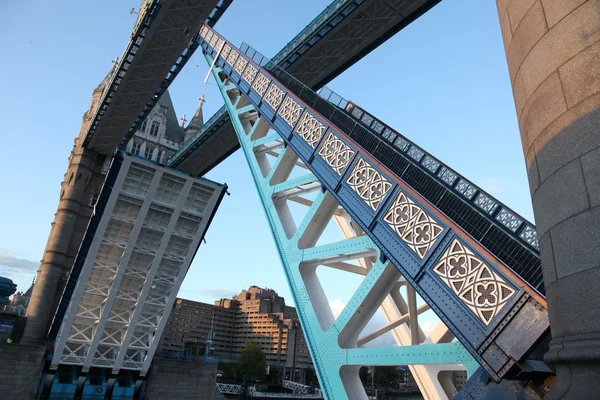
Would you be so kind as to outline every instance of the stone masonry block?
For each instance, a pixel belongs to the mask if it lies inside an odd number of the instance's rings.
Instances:
[[[578,103],[584,99],[596,93],[600,92],[600,40],[572,58],[559,68],[559,72],[564,91],[567,104],[570,107]],[[599,13],[600,11],[600,2],[599,4]]]
[[[560,20],[588,0],[541,0],[549,27],[553,26]]]
[[[591,208],[600,205],[600,146],[595,149],[582,156],[581,159],[585,182],[590,202]]]
[[[541,184],[533,197],[533,204],[536,220],[536,227],[539,235],[543,236],[547,230],[559,223],[587,209],[589,206],[581,166],[578,158],[558,170]]]
[[[553,227],[550,231],[552,238],[552,244],[554,251],[554,258],[557,276],[559,280],[570,275],[586,270],[600,267],[600,230],[597,229],[600,224],[600,208],[596,207],[574,216]]]
[[[548,30],[546,24],[546,22],[540,2],[536,2],[525,14],[516,30],[513,30],[513,34],[507,54],[511,82],[514,82],[515,76],[527,55],[540,39],[545,35]]]
[[[521,68],[526,93],[529,97],[537,88],[551,74],[567,61],[589,46],[600,40],[600,14],[594,1],[590,1],[577,9],[557,23],[544,37],[540,39],[526,56],[522,63]]]
[[[519,119],[519,123],[524,147],[528,150],[531,145],[542,130],[548,126],[556,117],[565,112],[567,108],[562,89],[558,73],[554,72],[546,81],[541,84],[533,95],[529,99]]]
[[[513,0],[508,3],[507,7],[507,11],[512,29],[513,33],[515,31],[523,18],[536,1],[537,2],[540,0]]]
[[[600,112],[600,108],[587,114],[580,118],[557,134],[541,148],[537,148],[538,144],[535,145],[537,152],[536,158],[540,181],[543,182],[558,169],[581,155],[600,147]]]

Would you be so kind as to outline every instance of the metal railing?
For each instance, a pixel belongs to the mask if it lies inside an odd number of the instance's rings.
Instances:
[[[302,384],[295,382],[287,380],[283,380],[282,385],[283,387],[291,390],[297,393],[310,394],[319,393],[320,395],[320,390],[307,385]]]
[[[381,161],[437,207],[435,200],[440,198],[439,193],[425,193],[435,183],[438,187],[454,194],[459,203],[466,204],[468,208],[462,207],[460,216],[450,217],[503,261],[540,293],[544,291],[537,236],[535,226],[508,207],[399,133],[336,93],[325,87],[317,93],[305,85],[279,66],[246,43],[242,43],[239,49],[305,102],[309,106],[321,114],[366,150]],[[409,176],[406,168],[400,171],[383,158],[402,157],[402,165],[414,164],[419,170]],[[493,225],[498,227],[490,237],[484,242],[484,237]],[[441,210],[447,213],[452,210]],[[395,154],[390,156],[390,150]]]
[[[216,383],[215,387],[220,393],[225,394],[242,394],[242,386],[240,385],[232,384]]]

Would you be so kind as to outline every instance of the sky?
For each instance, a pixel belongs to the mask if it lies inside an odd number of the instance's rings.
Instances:
[[[13,279],[21,290],[26,290],[39,267],[58,201],[60,185],[68,164],[68,157],[91,99],[92,92],[110,69],[112,59],[122,54],[136,19],[129,11],[139,7],[140,0],[62,1],[31,0],[26,2],[0,2],[0,77],[0,137],[3,149],[0,165],[0,275]],[[495,2],[476,0],[444,0],[425,15],[397,34],[330,83],[328,87],[363,107],[474,182],[532,222],[533,217],[519,132]],[[207,178],[228,184],[231,195],[225,197],[179,293],[180,297],[207,302],[235,294],[251,285],[273,288],[291,303],[291,297],[270,230],[243,154],[239,151],[208,173]],[[234,44],[248,43],[268,57],[272,57],[329,4],[329,0],[282,1],[278,0],[235,0],[215,28]],[[203,85],[208,67],[201,53],[197,52],[172,85],[170,91],[178,117],[193,115],[201,94],[205,94],[204,115],[206,120],[224,104],[213,79]],[[348,301],[358,281],[325,279],[330,302],[338,307]]]

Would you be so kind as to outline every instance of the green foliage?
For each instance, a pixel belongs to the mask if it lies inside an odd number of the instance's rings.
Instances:
[[[267,365],[265,356],[257,343],[253,342],[246,342],[244,348],[241,353],[240,362],[238,365],[238,371],[245,380],[255,381],[264,379]]]
[[[221,368],[223,372],[223,381],[228,382],[234,382],[238,380],[238,376],[237,365],[232,363],[222,363]]]
[[[376,366],[375,369],[375,373],[374,380],[376,384],[380,386],[387,387],[394,384],[398,377],[398,373],[395,366]]]
[[[364,366],[359,369],[359,377],[364,386],[365,385],[366,385],[369,378],[369,368],[365,366]]]

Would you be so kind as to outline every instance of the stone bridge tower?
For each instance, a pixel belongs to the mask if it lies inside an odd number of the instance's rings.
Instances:
[[[545,359],[557,369],[557,383],[549,399],[600,399],[600,291],[600,117],[600,0],[497,0],[497,4],[527,167],[539,242],[551,325],[552,341]]]

